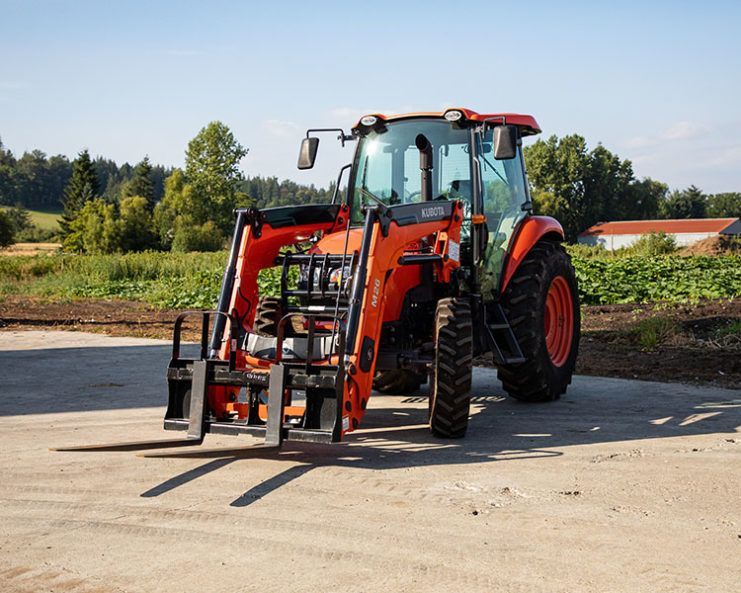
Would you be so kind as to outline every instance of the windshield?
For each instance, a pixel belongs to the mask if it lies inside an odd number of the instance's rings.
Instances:
[[[384,132],[371,131],[360,140],[353,169],[354,177],[352,205],[352,224],[361,224],[363,220],[361,209],[362,203],[373,201],[363,196],[367,191],[387,205],[406,204],[422,201],[421,188],[420,154],[415,144],[417,134],[424,134],[433,147],[432,198],[465,200],[468,213],[472,197],[470,143],[470,132],[443,120],[427,120],[415,119],[389,124]]]

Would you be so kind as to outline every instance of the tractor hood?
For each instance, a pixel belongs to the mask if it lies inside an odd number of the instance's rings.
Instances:
[[[347,236],[347,253],[359,252],[361,246],[363,231],[362,227],[352,228],[351,227],[348,238],[345,230],[340,231],[326,235],[313,247],[312,252],[322,254],[336,254],[341,255],[345,250],[345,241]]]

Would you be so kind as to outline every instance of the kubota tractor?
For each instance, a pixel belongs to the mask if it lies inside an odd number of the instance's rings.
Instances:
[[[522,137],[541,132],[533,116],[513,114],[481,114],[465,109],[450,109],[444,112],[387,116],[375,114],[362,117],[349,135],[341,130],[309,130],[301,145],[298,167],[306,170],[314,165],[321,132],[339,132],[339,142],[357,142],[353,162],[341,169],[332,204],[237,210],[231,250],[216,311],[183,313],[176,322],[172,358],[167,373],[169,396],[164,428],[189,432],[186,440],[153,442],[152,446],[198,444],[207,432],[264,436],[266,446],[280,446],[283,440],[334,443],[359,427],[373,390],[400,394],[414,392],[429,380],[429,425],[434,436],[463,437],[468,423],[473,357],[491,352],[505,391],[521,401],[544,402],[558,398],[571,382],[580,336],[580,317],[575,273],[562,244],[563,230],[555,219],[533,215],[522,151]],[[191,314],[202,316],[201,356],[188,360],[179,354],[182,321]],[[260,271],[276,267],[280,269],[280,295],[261,295],[257,287]],[[349,170],[346,190],[341,192],[343,174]]]

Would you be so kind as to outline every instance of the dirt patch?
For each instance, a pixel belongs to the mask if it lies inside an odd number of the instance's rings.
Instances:
[[[49,254],[54,253],[61,248],[61,244],[57,243],[16,243],[4,249],[0,249],[0,256],[17,256],[21,255],[28,256],[43,254]]]
[[[157,309],[140,302],[104,300],[86,300],[62,302],[49,302],[35,298],[11,296],[4,299],[0,304],[0,330],[35,329],[59,329],[102,333],[108,335],[168,339],[172,337],[172,328],[179,311]],[[186,339],[198,339],[195,328],[188,328]]]
[[[638,379],[654,381],[704,384],[741,389],[741,300],[704,302],[697,305],[617,305],[584,307],[582,311],[582,336],[577,368],[577,374]],[[489,366],[488,360],[482,357],[475,362],[482,366]]]
[[[723,255],[736,255],[741,254],[741,240],[737,237],[718,235],[719,236],[710,237],[696,242],[684,248],[680,252],[681,255],[689,256],[700,255],[716,256]]]
[[[694,305],[657,306],[653,305],[627,305],[591,306],[583,308],[582,340],[577,367],[577,374],[630,378],[659,381],[706,384],[741,389],[741,301],[731,301],[712,301]],[[25,297],[9,297],[0,303],[0,330],[35,329],[61,329],[96,332],[110,335],[169,339],[172,335],[172,327],[178,311],[156,309],[139,302],[92,300],[65,302],[51,302]],[[194,323],[185,327],[185,339],[197,341],[200,335]],[[480,366],[491,366],[490,357],[480,357],[475,363]]]

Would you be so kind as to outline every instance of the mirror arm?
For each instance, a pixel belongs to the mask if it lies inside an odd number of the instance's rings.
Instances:
[[[339,132],[340,134],[337,138],[341,143],[342,147],[344,147],[346,141],[350,141],[355,140],[355,136],[346,134],[343,129],[339,128],[319,128],[317,129],[308,129],[306,133],[306,137],[308,138],[312,132]]]

